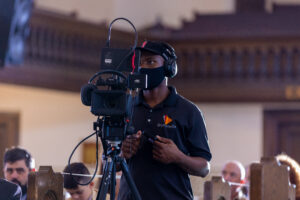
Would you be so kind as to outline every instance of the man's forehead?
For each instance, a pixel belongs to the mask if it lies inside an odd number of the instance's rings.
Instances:
[[[81,191],[85,190],[89,188],[88,185],[78,185],[77,188],[73,189],[67,189],[66,187],[66,190],[70,193],[83,192]]]
[[[223,171],[232,172],[239,174],[240,174],[240,168],[235,164],[233,163],[229,163],[225,165],[223,169]]]
[[[163,61],[163,57],[159,55],[151,53],[144,53],[146,54],[142,54],[141,57],[142,60],[149,59],[149,58],[156,59],[162,59]]]
[[[79,191],[81,191],[81,189],[79,189],[78,187],[74,189],[65,189],[70,193],[75,193]]]
[[[25,161],[26,160],[18,160],[14,162],[6,162],[5,165],[6,168],[27,168]]]

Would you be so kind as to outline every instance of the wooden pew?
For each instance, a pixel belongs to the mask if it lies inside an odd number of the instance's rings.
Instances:
[[[36,172],[30,172],[28,179],[28,185],[27,200],[63,200],[63,175],[60,173],[54,173],[52,167],[50,166],[40,166],[39,170]]]
[[[291,185],[289,179],[289,172],[288,167],[284,165],[280,165],[274,157],[269,158],[261,157],[261,163],[254,163],[250,165],[250,185],[249,192],[250,196],[249,200],[295,200],[296,196],[295,185]],[[212,177],[211,181],[206,181],[204,185],[204,200],[230,200],[231,193],[230,184],[226,182],[225,183],[221,177]]]
[[[206,181],[204,185],[204,200],[230,200],[231,194],[230,185],[222,179],[222,177],[217,176],[213,176],[211,180],[212,181]]]
[[[261,163],[254,163],[250,165],[250,200],[295,200],[295,187],[290,184],[289,179],[289,174],[288,167],[284,165],[280,165],[275,158],[269,158],[263,157],[261,159]]]

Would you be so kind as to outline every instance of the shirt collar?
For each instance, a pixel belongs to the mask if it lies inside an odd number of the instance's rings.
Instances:
[[[171,106],[175,106],[177,102],[178,96],[177,92],[175,87],[171,86],[168,86],[168,88],[170,92],[170,93],[166,99],[161,103],[158,105]],[[146,103],[144,100],[143,92],[142,89],[139,93],[138,97],[137,97],[135,105],[147,104]]]

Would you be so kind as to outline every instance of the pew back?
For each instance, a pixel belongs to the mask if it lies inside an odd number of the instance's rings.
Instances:
[[[39,170],[36,172],[30,172],[28,179],[28,194],[27,199],[30,200],[62,200],[63,198],[63,175],[60,173],[54,173],[52,167],[50,166],[40,166]]]

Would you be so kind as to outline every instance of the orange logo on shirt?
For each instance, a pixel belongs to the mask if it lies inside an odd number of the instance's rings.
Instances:
[[[172,120],[169,116],[165,115],[163,116],[164,120],[164,124],[166,125],[172,122]]]

